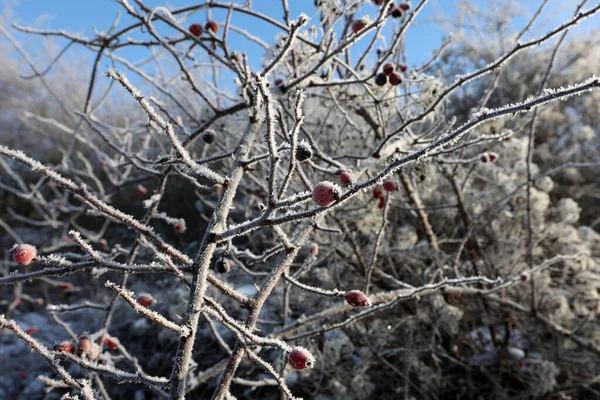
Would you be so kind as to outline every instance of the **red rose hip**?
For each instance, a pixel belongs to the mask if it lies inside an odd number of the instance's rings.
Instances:
[[[340,179],[341,183],[345,186],[352,184],[352,178],[351,174],[347,171],[342,171],[340,174]]]
[[[317,184],[313,189],[312,195],[313,199],[318,205],[323,206],[328,206],[339,200],[341,194],[341,190],[339,186],[331,182],[324,181]]]
[[[370,300],[366,294],[361,291],[357,290],[352,290],[347,292],[345,297],[348,304],[354,307],[362,307],[371,306]]]
[[[145,293],[140,295],[139,295],[137,299],[137,303],[144,307],[148,307],[154,304],[156,300],[149,294]]]
[[[392,72],[389,76],[389,81],[391,85],[396,86],[402,83],[402,79],[401,75],[397,72]]]
[[[34,260],[37,255],[36,247],[28,244],[22,244],[20,245],[15,245],[11,250],[12,256],[14,261],[21,266],[25,266],[30,264]]]
[[[376,199],[378,199],[382,197],[383,195],[383,191],[382,193],[381,187],[378,186],[374,188],[373,193],[373,197]]]
[[[205,26],[206,31],[210,31],[214,34],[216,34],[218,32],[219,28],[219,24],[215,21],[208,21]]]
[[[385,65],[384,63],[383,70],[384,74],[389,76],[389,75],[393,73],[395,69],[395,65],[392,63],[386,63]]]
[[[203,28],[200,24],[195,23],[191,25],[190,24],[189,31],[190,33],[195,36],[198,37],[202,35],[204,29]]]
[[[352,22],[351,28],[353,33],[356,34],[362,30],[366,25],[365,21],[361,20],[356,20]]]
[[[385,181],[383,184],[384,189],[389,192],[398,190],[398,184],[397,182],[392,180],[387,180],[389,181]]]
[[[297,370],[302,370],[308,368],[312,368],[315,361],[313,355],[306,349],[302,347],[296,347],[288,354],[288,361],[291,367]]]

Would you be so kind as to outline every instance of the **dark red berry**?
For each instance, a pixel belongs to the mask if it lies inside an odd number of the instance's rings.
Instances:
[[[410,5],[406,3],[402,3],[404,4],[400,4],[399,7],[402,10],[406,12],[407,11],[410,9]]]
[[[362,30],[366,25],[366,24],[362,19],[360,20],[356,20],[352,22],[351,28],[353,33],[356,34]]]
[[[357,290],[352,290],[347,292],[345,297],[348,304],[354,307],[361,307],[370,306],[371,304],[370,300],[366,294],[361,291]]]
[[[140,295],[139,295],[136,301],[137,301],[137,303],[144,307],[148,307],[154,304],[155,303],[155,299],[149,294],[142,294]]]
[[[396,86],[402,83],[402,79],[401,75],[397,72],[392,72],[389,76],[389,81],[391,85]]]
[[[383,209],[385,206],[386,198],[385,196],[381,196],[380,198],[379,196],[379,200],[378,207],[379,209]]]
[[[186,229],[185,221],[179,221],[175,226],[175,230],[180,233],[184,232]]]
[[[388,180],[383,183],[383,186],[386,191],[390,192],[398,190],[398,186],[399,187],[397,182],[392,180]]]
[[[528,280],[528,278],[527,274],[524,273],[520,275],[520,280],[524,282]]]
[[[400,71],[404,73],[408,70],[408,66],[405,64],[399,64],[398,69],[399,67]]]
[[[206,131],[202,136],[203,139],[205,143],[210,144],[214,142],[216,136],[214,132],[210,131]]]
[[[388,79],[387,75],[384,73],[380,73],[376,75],[375,82],[378,86],[383,86],[387,83]]]
[[[208,21],[205,26],[206,31],[210,31],[215,34],[217,33],[219,29],[219,25],[217,22],[213,21]]]
[[[309,159],[313,156],[313,152],[312,149],[308,143],[304,142],[300,142],[297,147],[296,150],[296,159],[299,161],[304,161]]]
[[[202,26],[200,24],[194,23],[189,28],[189,32],[193,35],[197,37],[201,36],[204,30]]]
[[[226,258],[222,258],[224,259],[218,261],[215,266],[215,270],[220,273],[224,274],[228,272],[233,268],[234,264],[235,263],[231,260]]]
[[[34,326],[29,328],[25,331],[28,335],[32,335],[38,331],[38,328]]]
[[[323,206],[328,206],[334,203],[340,198],[341,194],[341,190],[338,185],[334,184],[331,182],[319,182],[313,189],[312,195],[313,199],[318,205]]]
[[[314,358],[310,352],[306,349],[302,347],[296,347],[289,353],[288,357],[288,361],[292,368],[298,370],[302,370],[308,368],[312,368],[314,365]]]
[[[374,4],[379,6],[383,4],[383,0],[373,0],[373,2]]]
[[[274,82],[275,86],[278,86],[279,87],[283,85],[283,80],[281,79],[276,79]]]
[[[383,191],[382,193],[381,187],[378,186],[374,188],[373,193],[373,197],[377,199],[381,198],[383,195]]]
[[[340,174],[340,179],[341,183],[345,186],[352,184],[352,178],[351,174],[347,171],[342,171]]]
[[[385,65],[384,63],[383,70],[384,74],[389,75],[394,72],[395,68],[395,67],[394,63],[386,63]]]

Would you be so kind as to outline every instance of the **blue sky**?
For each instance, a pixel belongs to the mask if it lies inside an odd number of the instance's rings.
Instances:
[[[126,14],[120,5],[112,0],[5,0],[5,7],[10,10],[9,21],[41,29],[57,30],[62,29],[72,33],[80,33],[90,39],[94,34],[94,27],[100,31],[107,31],[120,10],[121,17],[118,27],[123,28],[135,20]],[[428,4],[418,17],[414,26],[409,29],[406,38],[406,53],[409,65],[416,65],[427,60],[440,44],[445,33],[444,29],[434,21],[437,16],[456,18],[456,0],[429,0]],[[578,0],[550,0],[545,12],[531,31],[530,37],[539,36],[571,16]],[[243,27],[269,44],[273,44],[275,35],[279,32],[278,28],[252,18],[234,14],[232,24]],[[235,50],[248,52],[252,67],[259,68],[263,50],[239,35],[232,33],[230,37],[230,47]],[[301,12],[307,13],[314,23],[318,22],[318,14],[313,4],[313,0],[289,0],[291,18],[297,17]],[[279,20],[283,16],[280,0],[252,0],[253,8]],[[175,8],[197,4],[201,0],[145,0],[149,7],[165,6]],[[138,48],[125,50],[118,54],[134,62],[145,58],[149,55],[146,50]],[[191,16],[182,25],[187,26],[193,22],[206,22],[205,11]],[[360,9],[358,15],[375,15],[376,7],[368,4]],[[81,58],[81,46],[73,46],[65,57]],[[541,0],[528,0],[520,2],[524,7],[533,10],[540,4]],[[220,22],[225,20],[225,11],[215,11],[211,17]],[[528,20],[524,17],[514,20],[513,28],[520,29]],[[481,7],[488,8],[492,1],[472,0]],[[30,44],[36,40],[32,37],[24,38],[21,34],[14,32],[19,38]],[[582,29],[588,29],[599,21],[596,17],[595,21],[584,23]],[[234,0],[235,3],[244,3],[244,0]],[[138,31],[133,37],[140,38]],[[102,70],[109,67],[107,62]],[[494,0],[494,5],[502,2]],[[588,1],[592,6],[596,1]],[[413,0],[413,6],[418,2]],[[87,52],[91,59],[92,54]]]

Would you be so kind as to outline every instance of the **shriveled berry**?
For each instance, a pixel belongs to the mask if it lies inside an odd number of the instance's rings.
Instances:
[[[29,328],[25,331],[28,335],[32,335],[38,331],[38,328],[34,326],[33,326]]]
[[[397,72],[392,72],[389,76],[389,81],[391,85],[396,86],[402,83],[402,79],[401,75]]]
[[[103,239],[100,240],[99,243],[102,247],[107,247],[108,245],[108,244],[107,240],[103,238]]]
[[[318,255],[319,249],[319,248],[318,244],[314,243],[313,243],[310,250],[311,255],[315,256]]]
[[[291,367],[297,370],[302,370],[308,368],[313,368],[315,361],[313,356],[306,348],[302,347],[296,347],[291,350],[288,356],[288,361]]]
[[[410,9],[410,5],[407,3],[403,3],[398,6],[401,10],[406,12],[407,11]]]
[[[203,133],[202,137],[205,143],[211,144],[212,143],[215,141],[215,137],[216,137],[215,133],[211,131],[207,131]]]
[[[354,307],[362,307],[371,306],[371,302],[366,294],[359,290],[352,290],[347,292],[345,297],[348,304]]]
[[[405,64],[399,64],[398,67],[400,71],[404,73],[408,70],[408,66]]]
[[[37,251],[35,246],[27,244],[16,245],[16,243],[11,250],[12,256],[14,261],[18,264],[24,266],[28,265],[35,259],[37,255]]]
[[[393,180],[388,180],[383,183],[383,186],[386,191],[390,192],[398,190],[398,186],[399,187],[397,182]]]
[[[296,159],[299,161],[305,161],[309,159],[313,156],[313,151],[309,144],[305,141],[301,141],[297,146],[296,151]]]
[[[318,205],[323,206],[328,206],[340,199],[341,193],[341,188],[337,185],[331,182],[325,181],[317,184],[313,189],[312,195],[313,199]]]
[[[279,87],[283,85],[283,80],[281,79],[276,79],[274,82],[275,86]]]
[[[193,35],[197,37],[201,36],[204,30],[202,26],[199,24],[195,23],[189,26],[189,32]]]
[[[208,21],[205,26],[206,31],[210,31],[214,34],[216,34],[218,32],[219,28],[219,24],[215,21],[211,21]]]
[[[385,196],[382,196],[380,197],[379,198],[378,208],[380,209],[383,209],[385,206],[386,201],[386,197]]]
[[[213,189],[215,193],[220,194],[223,190],[223,185],[219,184],[215,184],[214,186],[213,184]]]
[[[383,86],[387,83],[388,79],[388,76],[384,73],[378,73],[375,78],[375,83],[379,86]]]
[[[356,20],[352,22],[351,28],[353,33],[356,34],[362,30],[366,25],[365,21],[361,19],[360,20]]]
[[[346,172],[345,170],[340,173],[340,179],[341,183],[345,186],[352,184],[352,178],[351,174],[347,171]]]
[[[146,293],[139,295],[137,299],[136,298],[137,303],[144,307],[148,307],[154,304],[156,300],[149,294]]]
[[[234,262],[231,260],[227,258],[223,258],[223,259],[218,261],[215,266],[215,270],[220,273],[224,274],[230,271],[234,266]]]
[[[394,63],[386,63],[385,65],[384,63],[383,70],[384,74],[389,76],[390,74],[394,72],[395,68],[395,67]]]

